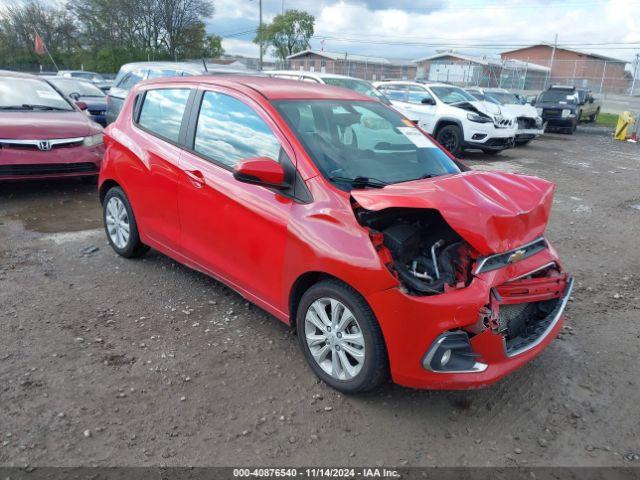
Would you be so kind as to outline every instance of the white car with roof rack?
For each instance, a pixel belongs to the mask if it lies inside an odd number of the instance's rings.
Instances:
[[[465,90],[479,100],[494,103],[501,106],[501,110],[509,113],[517,119],[517,129],[515,137],[515,141],[516,145],[524,145],[536,138],[544,133],[544,123],[536,108],[528,104],[523,104],[516,95],[505,89],[497,88],[470,87]]]
[[[368,81],[348,76],[342,75],[319,72],[312,72],[301,70],[275,70],[273,71],[264,71],[263,73],[271,77],[296,80],[329,85],[349,89],[373,98],[380,101],[385,104],[389,105],[392,103],[385,96]]]
[[[459,155],[464,149],[478,149],[489,154],[493,154],[513,146],[516,132],[516,119],[495,104],[479,101],[460,87],[442,83],[426,83],[407,81],[387,81],[373,83],[377,88],[390,99],[393,106],[411,120],[433,136],[437,141],[454,155]]]

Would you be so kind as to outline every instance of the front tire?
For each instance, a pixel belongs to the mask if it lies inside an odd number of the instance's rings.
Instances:
[[[462,148],[463,134],[461,129],[456,125],[446,125],[437,132],[436,139],[440,145],[451,153],[455,157],[459,156],[462,152]]]
[[[135,218],[130,204],[123,190],[119,187],[112,187],[105,196],[103,203],[103,218],[106,234],[111,247],[120,255],[126,258],[133,258],[142,256],[149,248],[141,242]]]
[[[387,380],[389,372],[387,351],[380,327],[372,311],[364,298],[352,288],[336,280],[326,280],[315,284],[305,292],[301,299],[296,316],[296,324],[299,342],[306,360],[316,375],[331,387],[345,394],[361,393],[374,389]]]

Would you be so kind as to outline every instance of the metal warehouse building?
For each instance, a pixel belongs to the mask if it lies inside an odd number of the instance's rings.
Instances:
[[[463,86],[500,87],[509,89],[526,90],[542,89],[550,71],[548,67],[525,61],[474,56],[452,52],[443,52],[429,57],[416,60],[418,66],[417,77],[424,80],[450,83]]]

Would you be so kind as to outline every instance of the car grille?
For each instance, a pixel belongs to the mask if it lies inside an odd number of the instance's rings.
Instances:
[[[506,147],[504,148],[511,146],[513,143],[513,137],[507,137],[503,138],[491,138],[484,143],[485,146],[492,147]]]
[[[475,274],[498,269],[504,267],[509,264],[525,259],[547,248],[546,241],[542,237],[532,242],[510,251],[493,255],[480,259],[478,266],[476,269]]]
[[[4,139],[0,139],[0,148],[7,148],[21,150],[33,150],[48,151],[56,149],[82,146],[84,138],[79,136],[78,138],[43,140],[24,140]],[[48,148],[40,148],[39,144],[43,142],[48,143]]]
[[[498,128],[507,128],[513,126],[513,120],[511,119],[506,119],[503,117],[499,116],[494,119],[494,125]]]
[[[536,123],[535,119],[528,117],[518,117],[517,120],[519,129],[532,129],[536,128]]]
[[[90,162],[82,162],[80,163],[71,163],[65,164],[61,163],[39,164],[0,165],[0,176],[25,176],[32,175],[36,176],[41,175],[66,174],[77,173],[97,173],[97,168],[95,164]]]
[[[544,109],[543,112],[544,116],[548,118],[557,118],[561,117],[562,111],[563,110],[557,109]]]
[[[500,306],[500,318],[499,322],[505,333],[505,346],[507,355],[510,356],[514,355],[521,351],[525,350],[542,336],[553,322],[555,317],[552,313],[555,307],[560,304],[561,299],[547,300],[549,301],[517,304]]]

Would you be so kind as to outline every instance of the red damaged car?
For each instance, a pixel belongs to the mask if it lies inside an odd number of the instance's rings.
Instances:
[[[195,269],[219,279],[296,330],[304,356],[318,377],[347,394],[373,389],[391,376],[393,382],[412,387],[436,389],[474,388],[489,385],[530,361],[550,343],[560,328],[572,283],[544,234],[555,188],[550,182],[526,175],[469,171],[408,120],[382,103],[348,90],[279,79],[255,77],[194,77],[165,79],[140,83],[128,98],[119,118],[105,132],[106,151],[99,182],[107,236],[114,250],[125,257],[139,256],[150,246]]]
[[[91,120],[79,107],[87,108],[85,104],[76,105],[67,100],[63,95],[43,79],[27,74],[5,71],[0,71],[0,181],[60,177],[82,177],[93,180],[98,174],[103,155],[102,127]]]

